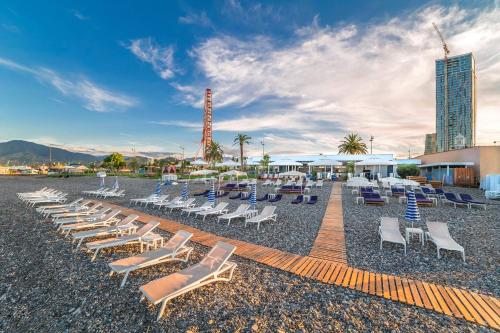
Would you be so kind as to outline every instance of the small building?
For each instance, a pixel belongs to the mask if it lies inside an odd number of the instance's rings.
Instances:
[[[421,167],[421,175],[426,177],[430,180],[443,180],[447,184],[454,184],[457,177],[458,173],[463,173],[462,169],[471,169],[467,171],[468,176],[473,178],[470,185],[475,185],[479,184],[480,180],[489,174],[500,174],[500,146],[478,146],[474,147],[422,155],[417,157],[422,161]]]

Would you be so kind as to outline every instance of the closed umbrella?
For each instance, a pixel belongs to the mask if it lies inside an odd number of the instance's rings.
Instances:
[[[181,192],[181,195],[184,200],[187,200],[189,196],[188,186],[187,182],[186,184],[185,182]]]
[[[104,177],[100,177],[100,189],[104,189],[105,187],[105,179]]]
[[[113,189],[119,189],[119,185],[117,176],[115,176],[115,180],[113,185]]]
[[[207,201],[214,205],[216,200],[215,191],[214,183],[212,183],[210,191],[209,190]]]
[[[408,194],[407,203],[407,207],[405,215],[406,220],[411,222],[412,223],[412,227],[413,229],[413,224],[416,223],[420,222],[420,216],[414,192],[409,190]]]
[[[156,186],[154,192],[155,195],[160,195],[161,193],[162,187],[161,189],[162,184],[161,181],[159,181]]]
[[[256,198],[257,194],[256,191],[256,184],[252,184],[251,187],[251,191],[248,200],[248,202],[252,209],[255,209],[256,207]]]

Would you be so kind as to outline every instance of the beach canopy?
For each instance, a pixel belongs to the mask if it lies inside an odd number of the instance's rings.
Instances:
[[[397,163],[393,160],[389,160],[378,158],[368,158],[368,159],[361,161],[355,163],[356,166],[381,166],[394,165]]]
[[[335,160],[329,159],[321,159],[308,163],[309,166],[341,166],[342,164],[342,163]]]
[[[191,165],[200,166],[208,165],[208,162],[205,161],[201,159],[198,159],[196,160],[192,162],[191,161]]]
[[[201,170],[193,171],[188,175],[193,176],[206,175],[215,174],[219,172],[215,170],[203,169],[205,170]]]
[[[394,177],[386,177],[384,178],[380,178],[379,180],[383,182],[387,182],[391,184],[402,184],[403,179]]]
[[[413,223],[416,222],[420,222],[420,216],[414,192],[409,190],[408,194],[407,203],[407,207],[405,215],[406,220],[411,222],[413,228]]]
[[[269,164],[271,166],[302,166],[302,163],[297,162],[292,160],[286,159],[281,160],[275,161]]]
[[[297,171],[290,171],[286,172],[280,173],[280,177],[283,176],[301,177],[305,177],[306,175],[307,174]]]
[[[256,161],[247,161],[245,164],[248,166],[257,166],[261,165],[261,163]]]
[[[218,163],[214,166],[219,167],[239,167],[240,165],[239,163],[231,160],[228,160],[221,163]]]
[[[236,170],[229,170],[231,171],[224,172],[219,174],[220,177],[227,176],[234,176],[238,177],[247,176],[247,173],[242,171]]]

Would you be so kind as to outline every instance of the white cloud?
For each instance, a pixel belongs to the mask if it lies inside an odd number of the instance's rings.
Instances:
[[[204,11],[199,14],[193,13],[189,13],[185,16],[181,16],[178,18],[178,22],[183,24],[187,24],[198,25],[204,27],[211,27],[212,23],[208,16],[207,15]]]
[[[167,80],[175,76],[174,61],[173,57],[174,51],[173,46],[161,46],[150,38],[145,38],[141,39],[136,39],[131,41],[127,48],[142,61],[151,64],[155,72],[163,79]]]
[[[99,86],[85,78],[81,78],[73,80],[63,77],[54,70],[46,68],[34,68],[23,65],[4,58],[0,58],[0,65],[15,71],[27,73],[33,76],[41,82],[46,83],[50,85],[64,95],[69,96],[73,96],[83,100],[85,108],[92,111],[103,112],[118,111],[132,107],[137,104],[136,100],[128,96],[110,91]]]
[[[404,16],[391,18],[384,22],[359,27],[351,23],[335,27],[320,27],[317,16],[311,26],[296,30],[296,42],[283,46],[265,35],[245,40],[227,36],[217,36],[204,41],[192,50],[191,55],[204,75],[213,91],[215,109],[230,106],[236,109],[231,119],[215,119],[214,128],[219,130],[272,132],[279,138],[282,131],[294,131],[297,140],[310,144],[311,151],[320,152],[322,148],[334,151],[345,133],[352,131],[360,133],[365,139],[374,134],[374,152],[395,151],[405,156],[409,147],[414,151],[423,150],[424,134],[434,132],[435,112],[435,59],[442,57],[441,44],[432,27],[432,22],[438,22],[453,55],[469,52],[473,52],[477,60],[478,88],[478,141],[494,141],[490,136],[495,129],[498,134],[500,95],[498,91],[500,84],[500,8],[496,7],[468,12],[457,7],[447,8],[432,6]],[[191,91],[178,90],[186,96],[186,101],[198,107],[199,100],[193,99]],[[250,108],[255,116],[247,116]],[[201,85],[194,90],[203,91]],[[239,3],[233,2],[235,9]]]
[[[167,126],[171,126],[188,128],[197,129],[201,129],[202,127],[202,123],[184,121],[176,120],[172,121],[150,121],[151,125],[152,124]]]
[[[70,10],[70,13],[72,13],[74,17],[75,17],[80,20],[83,21],[90,19],[90,17],[83,15],[80,11],[76,10]]]

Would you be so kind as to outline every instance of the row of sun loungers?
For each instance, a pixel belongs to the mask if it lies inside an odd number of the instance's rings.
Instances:
[[[141,254],[117,260],[109,263],[110,275],[119,274],[124,276],[119,287],[124,286],[131,272],[154,265],[175,261],[188,262],[192,248],[186,245],[192,236],[189,232],[180,230],[174,235],[161,248],[142,253],[142,245],[158,226],[159,222],[151,221],[139,228],[133,223],[138,219],[138,215],[130,215],[124,218],[118,218],[120,210],[114,210],[109,212],[99,220],[85,222],[85,227],[80,222],[69,228],[71,224],[67,224],[68,234],[72,232],[73,242],[78,241],[77,250],[86,239],[98,237],[102,239],[84,244],[85,248],[93,252],[92,261],[96,258],[99,252],[105,249],[114,248],[132,244],[141,244]],[[230,281],[237,264],[228,260],[237,247],[223,242],[218,242],[201,261],[180,271],[142,285],[139,289],[142,295],[141,300],[147,299],[154,305],[162,303],[157,319],[161,318],[168,301],[187,292],[216,281]],[[87,203],[78,199],[66,205],[57,204],[40,207],[37,212],[44,217],[50,217],[58,214],[71,213],[78,207],[90,209]],[[29,203],[28,197],[33,198],[47,193],[34,192],[19,194],[20,198]],[[78,231],[81,227],[74,227],[79,225],[88,230]]]
[[[18,198],[20,199],[31,207],[42,204],[59,203],[65,203],[67,200],[67,193],[53,189],[47,188],[42,188],[41,190],[33,192],[17,193]]]
[[[433,222],[427,221],[426,223],[428,231],[424,233],[424,238],[434,243],[437,249],[437,256],[439,260],[441,256],[440,250],[444,250],[457,251],[461,253],[463,261],[465,262],[465,255],[464,248],[455,241],[450,234],[446,223],[438,222]],[[382,217],[378,232],[380,236],[380,248],[382,251],[383,242],[389,242],[403,245],[405,256],[406,254],[406,247],[407,241],[401,234],[399,228],[399,223],[398,218]]]
[[[110,188],[104,188],[102,189],[86,191],[81,192],[85,195],[92,196],[98,198],[109,198],[114,197],[112,198],[120,197],[124,197],[125,195],[125,190],[121,190],[114,188],[108,189]]]

